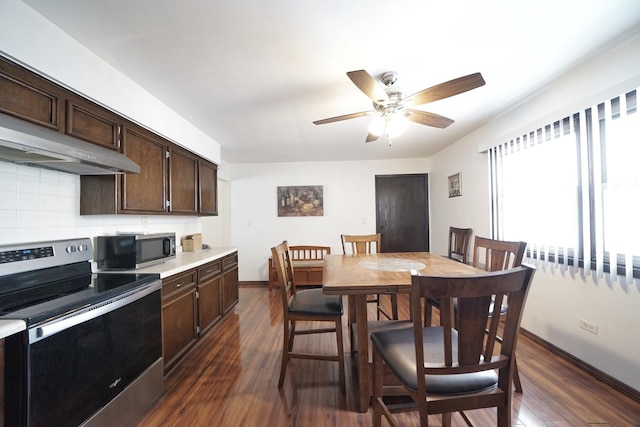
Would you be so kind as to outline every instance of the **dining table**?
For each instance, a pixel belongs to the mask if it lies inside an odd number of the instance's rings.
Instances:
[[[362,413],[369,409],[372,390],[372,370],[369,357],[369,329],[367,315],[367,295],[376,294],[386,294],[411,293],[411,271],[418,271],[423,274],[456,276],[477,274],[482,271],[461,262],[427,252],[400,252],[392,253],[326,255],[324,259],[323,282],[322,289],[325,294],[348,296],[348,323],[350,327],[351,347],[356,349],[356,359],[358,380],[357,385],[359,396],[358,408]],[[411,326],[408,321],[405,326]]]

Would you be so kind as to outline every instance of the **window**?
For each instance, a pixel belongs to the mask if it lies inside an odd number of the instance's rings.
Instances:
[[[493,237],[505,240],[520,240],[528,242],[528,256],[536,260],[583,268],[586,274],[594,270],[599,278],[605,272],[613,272],[612,277],[624,274],[629,284],[633,276],[640,277],[640,228],[637,224],[640,205],[640,114],[637,114],[636,89],[522,135],[489,150],[492,191],[492,209]]]

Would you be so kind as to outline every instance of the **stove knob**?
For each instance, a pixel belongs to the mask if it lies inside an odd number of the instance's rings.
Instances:
[[[77,248],[79,252],[84,252],[88,250],[88,246],[85,244],[79,244]]]
[[[66,248],[66,252],[68,253],[72,253],[76,252],[76,247],[74,246],[67,246]]]

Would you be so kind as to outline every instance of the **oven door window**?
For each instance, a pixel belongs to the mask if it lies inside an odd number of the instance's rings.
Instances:
[[[77,426],[111,400],[161,356],[160,291],[156,291],[138,300],[98,317],[77,325],[30,345],[27,350],[28,356],[27,366],[23,371],[23,381],[27,382],[30,393],[22,397],[22,404],[27,407],[28,426]],[[24,425],[23,421],[7,425]],[[17,414],[18,420],[25,415]]]

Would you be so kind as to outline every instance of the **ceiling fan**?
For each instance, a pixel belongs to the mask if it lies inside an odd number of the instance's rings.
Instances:
[[[486,83],[480,73],[475,73],[445,82],[425,89],[410,96],[404,97],[401,91],[393,87],[397,79],[397,72],[386,72],[381,75],[381,82],[385,84],[383,88],[366,70],[348,71],[347,75],[358,88],[373,101],[373,110],[354,113],[319,120],[312,122],[318,125],[378,114],[378,116],[371,124],[366,142],[376,141],[380,135],[385,134],[389,140],[400,132],[407,120],[420,124],[444,129],[454,122],[452,119],[436,114],[409,108],[450,97],[480,87]]]

